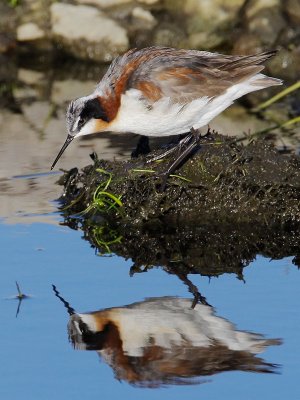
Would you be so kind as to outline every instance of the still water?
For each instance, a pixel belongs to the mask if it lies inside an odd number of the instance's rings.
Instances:
[[[300,323],[298,299],[300,281],[298,249],[284,258],[272,260],[261,250],[243,270],[243,280],[232,273],[222,273],[218,278],[189,274],[187,278],[196,286],[209,305],[200,304],[191,309],[193,297],[182,280],[158,267],[129,276],[133,261],[116,255],[99,256],[85,239],[83,231],[65,226],[56,201],[62,190],[56,183],[60,172],[49,173],[49,168],[65,137],[64,116],[65,103],[70,99],[88,93],[96,79],[93,73],[80,80],[62,76],[53,81],[43,72],[20,68],[12,93],[20,109],[18,113],[8,108],[1,111],[0,160],[0,207],[1,263],[0,304],[2,320],[1,340],[0,399],[81,399],[84,395],[88,398],[121,399],[195,398],[212,399],[300,399],[299,371],[300,348],[298,342]],[[89,154],[95,150],[104,157],[128,157],[136,139],[129,135],[122,138],[92,138],[72,144],[58,165],[64,168],[81,167],[90,163]],[[27,297],[19,301],[15,280]]]
[[[214,308],[223,328],[224,318],[235,325],[232,329],[263,334],[268,338],[280,338],[283,344],[268,347],[259,355],[268,363],[278,364],[273,374],[235,371],[200,377],[196,385],[182,385],[170,384],[165,387],[137,388],[124,381],[116,380],[112,369],[106,361],[100,360],[96,351],[74,350],[68,339],[67,325],[69,317],[66,309],[56,296],[52,288],[53,283],[76,311],[80,313],[95,311],[105,308],[120,307],[154,297],[176,296],[191,299],[186,287],[175,277],[169,275],[159,269],[129,277],[128,271],[132,263],[116,256],[108,257],[97,257],[87,243],[81,239],[81,233],[55,224],[0,225],[2,247],[1,312],[3,324],[1,347],[2,358],[0,395],[4,399],[32,398],[80,399],[83,395],[89,398],[137,398],[154,399],[163,396],[178,399],[184,396],[200,396],[204,398],[247,399],[283,398],[298,399],[300,394],[298,378],[300,353],[298,339],[300,325],[298,299],[300,275],[291,258],[273,261],[260,256],[244,270],[244,283],[232,275],[223,275],[217,279],[195,276],[191,277]],[[15,279],[19,282],[24,293],[33,297],[22,300],[19,313],[16,318],[18,300],[4,299],[16,294]],[[135,321],[137,326],[133,336],[149,316],[149,311],[144,311]],[[162,314],[157,313],[156,322]]]

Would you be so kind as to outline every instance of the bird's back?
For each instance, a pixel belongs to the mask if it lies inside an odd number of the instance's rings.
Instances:
[[[96,92],[112,117],[107,129],[118,132],[131,132],[148,136],[164,136],[175,135],[188,132],[192,127],[196,129],[205,125],[240,97],[250,92],[281,84],[280,80],[266,76],[260,73],[265,67],[261,64],[276,53],[274,51],[248,56],[233,56],[194,50],[180,50],[163,47],[152,47],[139,50],[134,49],[119,57],[113,62],[97,87]]]

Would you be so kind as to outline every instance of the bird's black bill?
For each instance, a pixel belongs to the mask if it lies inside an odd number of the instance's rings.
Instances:
[[[52,170],[63,153],[68,146],[72,141],[74,138],[74,136],[73,136],[69,134],[68,134],[67,138],[61,149],[58,154],[56,158],[51,167],[51,171]]]

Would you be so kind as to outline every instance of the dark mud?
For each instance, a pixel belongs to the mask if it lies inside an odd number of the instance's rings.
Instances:
[[[160,192],[161,175],[170,161],[145,163],[146,159],[140,159],[124,162],[95,160],[93,165],[87,166],[80,173],[76,168],[66,173],[59,181],[65,188],[61,201],[66,224],[75,229],[83,229],[85,238],[102,254],[114,253],[133,260],[130,274],[146,271],[157,266],[164,268],[168,273],[175,274],[187,284],[193,293],[194,288],[186,275],[192,273],[214,276],[224,273],[235,273],[242,279],[243,269],[259,254],[275,259],[292,256],[294,265],[300,265],[300,157],[280,154],[267,141],[254,141],[245,146],[220,135],[213,134],[211,138],[203,138],[201,149],[169,178],[164,193]],[[92,206],[94,193],[100,184],[99,192],[104,192],[97,206]],[[114,202],[114,198],[121,199],[121,206]]]
[[[281,154],[266,141],[253,141],[246,146],[238,144],[235,140],[218,135],[213,135],[208,138],[204,138],[200,150],[169,178],[164,192],[160,192],[161,176],[171,159],[165,158],[159,162],[146,163],[146,159],[131,160],[126,162],[94,160],[94,165],[87,166],[80,173],[76,169],[68,172],[59,182],[66,187],[62,200],[72,213],[82,212],[90,205],[96,188],[100,185],[104,186],[108,179],[108,173],[111,174],[111,180],[106,191],[120,198],[123,204],[117,211],[113,207],[109,213],[105,208],[97,213],[113,215],[131,225],[152,224],[158,225],[173,224],[177,226],[215,221],[222,223],[260,222],[285,224],[300,222],[300,157]]]

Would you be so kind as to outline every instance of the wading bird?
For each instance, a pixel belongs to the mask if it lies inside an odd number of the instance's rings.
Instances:
[[[232,55],[225,55],[203,51],[178,49],[163,47],[150,47],[139,50],[133,49],[114,60],[92,94],[76,99],[69,104],[66,117],[68,134],[67,138],[51,167],[52,170],[69,144],[77,137],[90,134],[108,131],[122,133],[129,132],[148,137],[154,136],[159,137],[177,135],[192,132],[191,137],[195,137],[198,129],[206,125],[215,117],[223,111],[237,99],[250,92],[281,84],[281,80],[267,76],[261,73],[264,68],[263,63],[277,52],[271,51],[253,55],[240,56]],[[186,153],[192,151],[196,142],[197,136]]]

